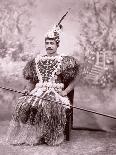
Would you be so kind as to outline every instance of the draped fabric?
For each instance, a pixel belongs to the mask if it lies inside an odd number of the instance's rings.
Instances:
[[[56,145],[60,143],[64,140],[64,134],[63,134],[66,122],[66,114],[65,112],[67,108],[70,108],[70,101],[67,96],[63,97],[59,94],[59,92],[65,89],[64,83],[68,82],[69,84],[75,78],[78,73],[79,69],[79,66],[75,58],[68,56],[60,56],[60,55],[52,57],[49,57],[46,55],[42,56],[38,56],[34,59],[28,62],[25,67],[23,71],[24,78],[31,81],[35,84],[35,88],[29,93],[33,96],[21,96],[16,104],[13,115],[10,125],[8,133],[8,141],[12,144],[26,143],[27,144],[32,145],[41,143],[42,140],[49,145]]]

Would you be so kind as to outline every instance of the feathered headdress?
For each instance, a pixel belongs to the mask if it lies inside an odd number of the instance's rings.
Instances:
[[[45,36],[45,40],[48,39],[54,39],[59,47],[60,37],[61,30],[63,29],[63,26],[61,24],[62,21],[68,13],[70,11],[68,10],[63,16],[58,23],[59,24],[54,25],[52,29],[48,31],[46,35]]]

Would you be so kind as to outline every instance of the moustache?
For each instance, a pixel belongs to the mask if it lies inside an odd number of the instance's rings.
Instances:
[[[53,49],[49,47],[45,50],[53,50]]]

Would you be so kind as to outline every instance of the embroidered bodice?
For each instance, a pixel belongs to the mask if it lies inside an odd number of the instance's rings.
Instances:
[[[62,80],[58,79],[58,75],[57,74],[60,70],[61,72],[61,63],[62,57],[60,56],[51,57],[45,56],[38,56],[35,60],[36,66],[36,70],[38,78],[40,83],[48,82],[57,83],[61,83],[61,81]]]

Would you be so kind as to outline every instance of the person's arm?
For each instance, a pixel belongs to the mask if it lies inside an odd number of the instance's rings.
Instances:
[[[35,67],[36,69],[35,64],[35,59],[33,59],[28,62],[27,63],[23,70],[23,75],[25,80],[26,78],[25,82],[24,91],[23,89],[24,94],[29,94],[31,91],[32,90],[34,89],[35,85],[38,81],[38,78],[36,72],[36,71]]]
[[[74,88],[77,84],[79,80],[79,76],[77,76],[68,86],[67,88],[59,93],[61,96],[67,96],[68,93],[73,89],[74,89]]]
[[[64,57],[62,65],[63,65],[62,69],[63,67],[62,75],[64,80],[63,83],[66,83],[67,81],[71,81],[69,84],[65,89],[66,90],[61,91],[60,94],[62,96],[66,96],[69,92],[70,94],[70,91],[74,89],[74,88],[77,84],[78,83],[80,78],[79,74],[79,70],[80,66],[78,62],[75,58],[70,56],[65,56],[67,57]]]
[[[32,81],[28,80],[27,80],[23,90],[24,95],[28,94],[27,95],[35,88],[35,85]]]

